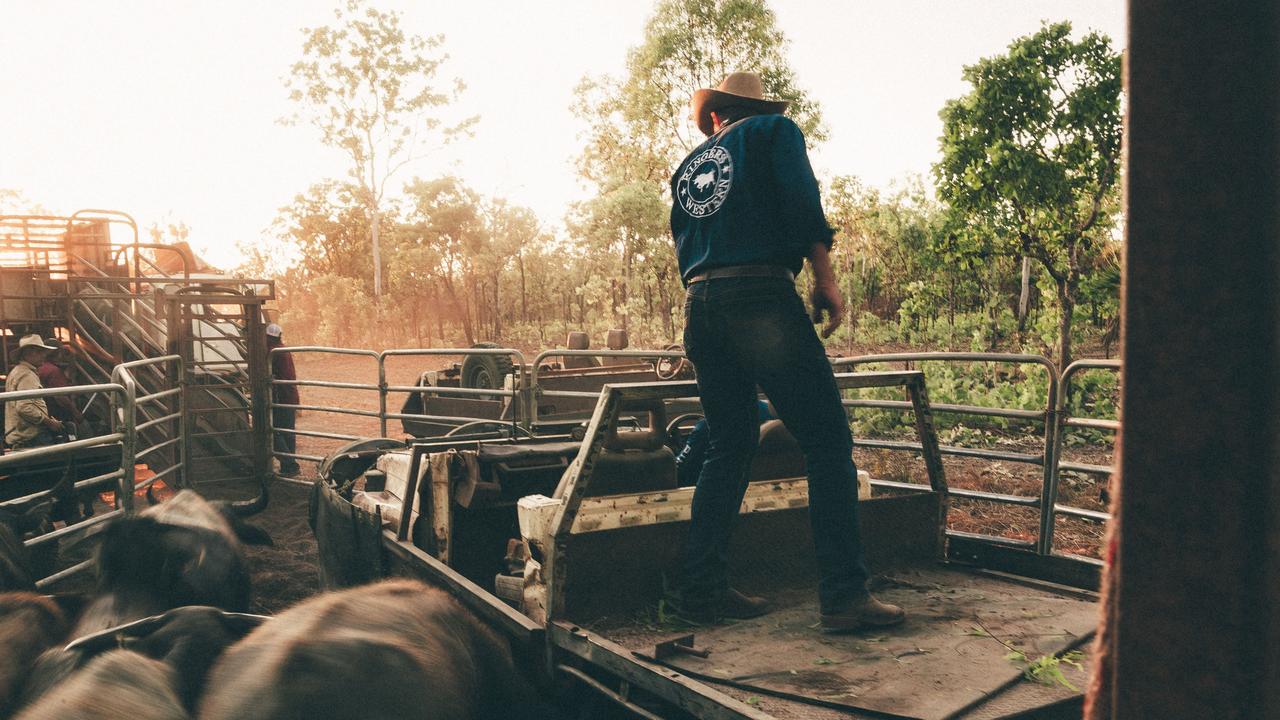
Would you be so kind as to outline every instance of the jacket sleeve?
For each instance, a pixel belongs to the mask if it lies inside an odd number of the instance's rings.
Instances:
[[[801,256],[807,255],[813,243],[821,243],[831,248],[834,232],[827,222],[822,208],[819,187],[809,160],[803,134],[798,126],[790,120],[780,116],[774,126],[772,145],[774,180],[784,226],[791,230],[789,239],[795,243]]]
[[[293,381],[297,380],[296,370],[292,353],[282,352],[272,356],[272,364],[273,378],[277,380],[288,380]],[[273,385],[272,389],[274,403],[299,405],[300,399],[297,385]]]
[[[43,398],[28,398],[16,402],[16,410],[19,416],[30,425],[43,425],[49,416],[46,403]],[[41,385],[36,375],[32,373],[21,378],[16,385],[15,391],[25,391],[41,389]]]

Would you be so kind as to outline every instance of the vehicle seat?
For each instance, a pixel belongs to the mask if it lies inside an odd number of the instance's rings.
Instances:
[[[565,356],[562,361],[565,369],[580,369],[600,367],[601,363],[599,357],[583,356]],[[569,350],[586,350],[590,348],[589,338],[586,332],[575,331],[568,334],[566,345]]]
[[[629,339],[628,332],[624,329],[612,329],[608,332],[607,341],[607,348],[610,350],[624,350],[628,348],[629,344]],[[624,357],[606,357],[601,360],[604,365],[626,365],[636,362],[636,358]]]
[[[604,447],[593,468],[591,484],[584,495],[590,497],[628,493],[656,492],[676,489],[678,485],[674,454],[665,444],[666,409],[660,400],[640,408],[649,412],[648,428],[636,431],[613,431],[607,434]]]
[[[597,460],[593,474],[592,484],[585,496],[590,497],[628,493],[656,492],[678,488],[674,455],[668,447],[660,446],[651,450],[614,450],[606,449]]]
[[[804,455],[797,441],[780,420],[774,419],[761,424],[759,439],[759,445],[751,466],[748,477],[750,481],[799,478],[807,475]]]

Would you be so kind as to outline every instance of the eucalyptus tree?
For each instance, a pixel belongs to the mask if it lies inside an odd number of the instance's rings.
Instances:
[[[469,132],[477,118],[472,117],[453,122],[445,121],[447,106],[454,102],[465,87],[461,80],[442,81],[437,76],[448,56],[443,52],[444,35],[421,36],[405,31],[400,12],[378,10],[361,0],[348,0],[334,11],[334,24],[303,29],[302,58],[294,64],[285,80],[290,99],[297,104],[297,113],[285,122],[306,121],[320,132],[322,142],[345,153],[350,161],[349,174],[368,216],[375,299],[382,295],[382,269],[380,239],[381,215],[389,181],[404,167],[422,158],[433,149]]]

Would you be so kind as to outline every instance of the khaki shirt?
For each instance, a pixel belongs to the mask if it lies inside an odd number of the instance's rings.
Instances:
[[[49,416],[46,403],[43,398],[29,398],[21,400],[5,402],[5,442],[11,446],[27,442],[40,435]],[[13,368],[6,379],[5,392],[34,390],[42,388],[36,368],[26,361],[21,361]]]

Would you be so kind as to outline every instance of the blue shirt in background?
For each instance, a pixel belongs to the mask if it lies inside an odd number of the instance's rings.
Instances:
[[[686,440],[686,444],[676,458],[677,477],[680,486],[691,486],[696,485],[704,460],[709,441],[709,432],[705,418],[700,420],[695,424]],[[758,423],[762,424],[776,418],[768,403],[762,400],[757,400]]]
[[[671,228],[683,281],[712,268],[739,265],[777,265],[799,273],[814,242],[831,246],[833,234],[822,210],[818,185],[808,158],[804,138],[799,126],[781,114],[752,116],[733,123],[695,149],[678,167],[671,181],[672,199]]]

